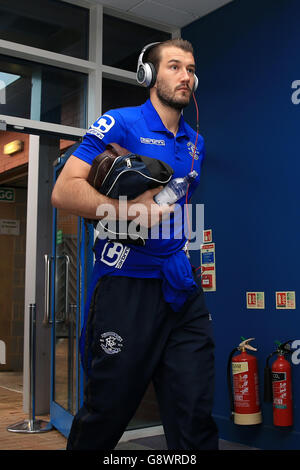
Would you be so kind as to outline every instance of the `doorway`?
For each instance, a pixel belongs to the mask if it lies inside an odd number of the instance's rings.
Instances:
[[[28,187],[28,180],[30,141],[31,134],[17,131],[10,126],[8,130],[0,130],[0,271],[0,387],[13,393],[16,402],[21,404],[23,400],[24,382],[24,357],[24,338],[26,311],[25,299],[26,265]],[[51,136],[53,159],[57,158],[72,145],[74,141]],[[47,176],[52,180],[53,173],[51,164],[51,174]],[[44,141],[42,152],[45,152],[45,136]],[[51,219],[48,226],[51,233]],[[49,199],[44,205],[50,205]],[[39,312],[41,317],[45,312]],[[50,364],[50,350],[48,360]],[[31,200],[30,204],[35,202]],[[43,291],[40,295],[44,295]]]
[[[54,182],[62,168],[75,142],[79,137],[69,140],[52,135],[38,136],[10,129],[0,132],[0,225],[0,253],[1,257],[0,274],[1,283],[0,294],[0,386],[14,392],[16,399],[19,403],[26,402],[26,361],[26,345],[28,340],[24,335],[26,328],[26,309],[33,298],[37,306],[37,334],[36,391],[37,415],[48,413],[50,404],[50,418],[53,425],[67,437],[74,414],[83,402],[84,378],[81,372],[78,344],[85,301],[85,293],[93,260],[93,228],[87,229],[83,219],[51,207],[50,198]],[[160,418],[153,387],[151,383],[139,408],[129,425],[128,429],[142,428],[160,424]],[[26,233],[32,237],[32,221],[31,206],[35,200],[30,196],[29,157],[30,146],[33,141],[32,137],[37,137],[38,158],[41,163],[35,176],[36,180],[35,185],[38,190],[36,215],[38,227],[36,245],[26,238]],[[25,290],[26,278],[26,269],[36,273],[31,285],[35,284],[35,290],[30,298]],[[45,254],[50,255],[49,286],[48,313],[46,303],[45,280],[47,264]],[[4,148],[7,144],[10,153],[4,153]],[[29,243],[32,256],[28,251]]]
[[[29,135],[11,131],[0,131],[0,260],[0,339],[2,346],[2,353],[0,359],[0,386],[19,394],[22,400],[23,378],[23,358],[24,322],[25,272],[26,234],[27,191]]]

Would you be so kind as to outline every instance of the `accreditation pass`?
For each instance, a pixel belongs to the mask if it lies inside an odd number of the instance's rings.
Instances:
[[[135,466],[140,464],[149,465],[163,465],[167,464],[172,465],[178,465],[197,464],[197,456],[194,454],[177,454],[161,453],[163,454],[155,453],[156,454],[150,453],[143,453],[143,451],[140,451],[134,455],[119,456],[115,454],[111,454],[104,457],[102,463],[105,465],[125,465],[130,468],[134,468]]]

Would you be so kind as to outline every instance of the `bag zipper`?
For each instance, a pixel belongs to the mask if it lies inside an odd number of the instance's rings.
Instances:
[[[106,196],[108,196],[111,191],[119,178],[122,174],[128,172],[128,171],[132,171],[138,173],[148,180],[150,180],[154,181],[158,183],[167,183],[171,180],[172,176],[172,174],[166,181],[162,181],[148,176],[137,170],[127,170],[125,169],[116,177],[113,183],[109,189],[106,193]],[[103,182],[102,185],[104,182],[103,180]]]
[[[113,162],[109,170],[105,176],[105,177],[102,182],[102,186],[104,184],[107,178],[111,172],[117,162],[120,158],[123,158],[120,156],[118,156]]]

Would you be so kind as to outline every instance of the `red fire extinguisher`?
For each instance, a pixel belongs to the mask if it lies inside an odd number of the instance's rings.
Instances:
[[[292,387],[291,363],[284,357],[291,353],[290,339],[284,343],[276,342],[278,349],[269,355],[266,362],[265,372],[264,401],[267,402],[273,402],[273,424],[276,426],[281,426],[285,427],[293,425],[293,410]],[[269,359],[277,353],[277,358],[274,362],[271,369],[269,367]]]
[[[246,339],[242,337],[242,342],[231,353],[228,360],[227,369],[227,376],[228,388],[231,406],[231,416],[234,420],[234,424],[245,425],[250,425],[262,423],[262,416],[260,408],[259,393],[259,384],[256,357],[247,353],[246,349],[254,351],[258,350],[248,344],[253,338]],[[240,355],[234,356],[235,351],[241,351]],[[231,372],[233,377],[233,388],[231,380]]]

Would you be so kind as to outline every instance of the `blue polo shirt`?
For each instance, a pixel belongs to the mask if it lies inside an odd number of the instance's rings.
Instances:
[[[73,154],[91,165],[94,158],[105,150],[107,144],[115,142],[129,150],[130,152],[162,160],[171,166],[174,171],[173,177],[183,177],[191,171],[192,159],[196,137],[196,132],[180,116],[179,127],[176,136],[166,128],[149,98],[143,105],[135,107],[129,107],[110,110],[103,115],[89,128],[80,145]],[[179,214],[171,215],[170,238],[161,237],[156,234],[155,239],[148,239],[144,247],[123,244],[99,239],[96,245],[96,261],[94,271],[94,283],[101,276],[106,274],[136,277],[150,277],[168,279],[165,291],[182,278],[181,286],[184,290],[189,289],[194,284],[191,278],[190,266],[186,262],[186,256],[182,249],[186,241],[184,230],[182,230],[182,235],[178,237],[178,229],[182,224],[175,223],[177,217],[183,217],[183,211]],[[198,177],[189,188],[189,197],[192,195],[199,182],[201,164],[204,157],[204,142],[202,136],[198,135],[197,145],[193,167],[198,172]],[[183,206],[186,198],[182,198],[178,203]],[[171,297],[166,296],[170,300],[174,293],[171,288]],[[159,224],[159,230],[162,231],[163,224]],[[179,263],[174,266],[174,260]],[[183,282],[188,279],[186,286]],[[175,277],[171,279],[167,276]]]
[[[111,110],[100,117],[88,130],[84,138],[82,143],[73,154],[90,164],[96,156],[104,151],[107,144],[115,142],[131,151],[133,153],[144,155],[162,160],[169,164],[174,169],[174,178],[184,176],[191,170],[193,150],[196,138],[196,133],[184,120],[182,115],[180,119],[178,131],[176,136],[165,127],[160,117],[153,106],[149,98],[143,105],[136,107],[130,107]],[[200,134],[198,138],[194,164],[194,168],[200,176],[200,168],[202,160],[204,156],[204,140]]]

